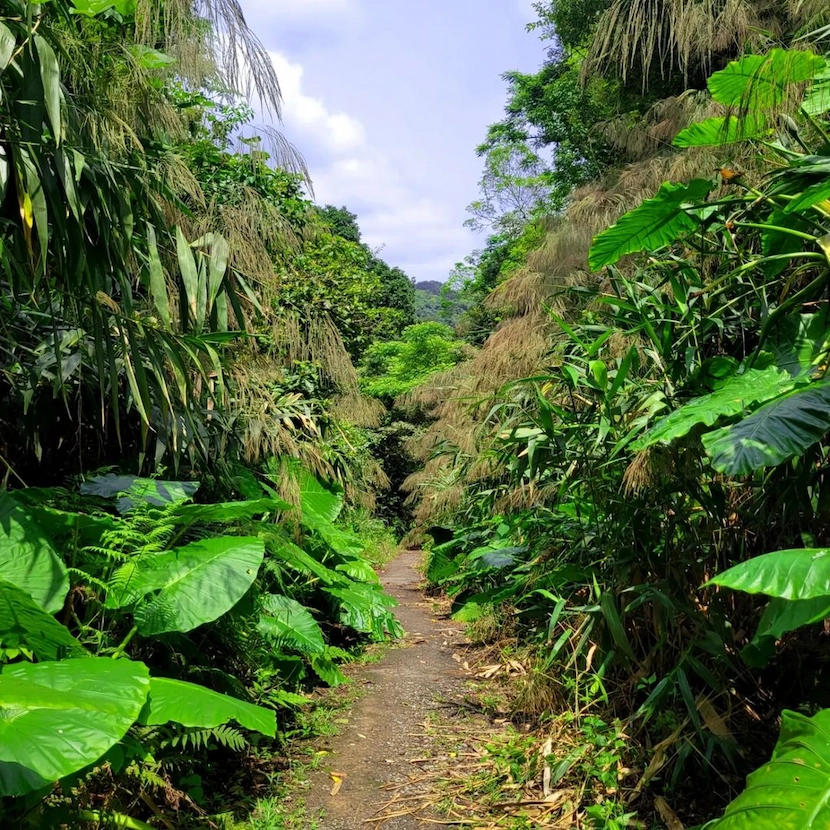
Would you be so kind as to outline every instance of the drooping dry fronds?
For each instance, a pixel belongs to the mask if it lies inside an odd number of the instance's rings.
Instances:
[[[217,73],[226,86],[250,98],[255,95],[276,118],[281,116],[281,95],[279,83],[270,57],[256,35],[248,26],[240,3],[236,0],[172,0],[160,4],[154,0],[139,0],[135,14],[137,42],[174,54],[179,60],[181,75],[200,85]],[[194,42],[202,47],[193,49]]]
[[[625,82],[634,70],[640,73],[643,87],[647,87],[652,72],[657,71],[664,78],[674,71],[681,71],[687,79],[692,74],[706,77],[715,67],[716,60],[730,60],[747,46],[760,46],[767,42],[769,34],[780,30],[783,16],[781,6],[773,0],[616,0],[598,21],[588,57],[583,66],[585,78],[594,73],[618,72]]]

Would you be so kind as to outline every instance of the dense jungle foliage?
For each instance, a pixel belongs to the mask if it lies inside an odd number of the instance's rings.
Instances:
[[[485,162],[480,199],[470,206],[472,223],[491,232],[488,244],[456,269],[456,285],[473,305],[458,324],[459,333],[480,350],[405,396],[431,423],[411,445],[425,466],[407,479],[417,527],[434,535],[427,576],[453,598],[455,616],[481,638],[529,655],[533,668],[513,699],[513,717],[555,724],[565,710],[585,745],[555,761],[553,787],[601,746],[609,773],[572,783],[582,794],[585,820],[597,827],[709,825],[720,829],[827,826],[830,760],[826,625],[830,614],[830,572],[827,568],[830,288],[830,8],[825,2],[550,0],[536,3],[538,33],[549,48],[538,74],[509,73],[505,118],[490,127],[479,151]]]
[[[521,654],[532,669],[518,681],[511,717],[544,726],[565,721],[582,742],[552,766],[552,787],[586,771],[571,819],[596,828],[708,825],[719,830],[830,826],[830,714],[826,628],[830,613],[828,434],[830,430],[830,10],[825,0],[547,0],[535,4],[545,57],[537,74],[508,73],[506,117],[486,130],[480,197],[470,205],[470,225],[490,234],[486,245],[457,266],[437,303],[418,300],[412,282],[363,243],[356,218],[346,207],[314,206],[302,157],[276,130],[254,127],[252,101],[279,119],[279,80],[235,0],[4,0],[0,1],[0,823],[10,827],[241,827],[247,797],[260,786],[314,686],[338,684],[361,645],[401,634],[372,566],[394,529],[431,543],[425,570],[475,636]]]
[[[343,681],[339,664],[353,659],[361,644],[398,636],[400,629],[370,561],[389,554],[396,540],[372,511],[400,470],[385,449],[401,441],[381,402],[363,393],[356,365],[377,342],[406,340],[415,318],[413,282],[362,243],[354,215],[344,208],[314,206],[302,157],[277,131],[253,126],[252,100],[278,119],[281,97],[270,59],[246,24],[237,1],[57,0],[44,4],[6,0],[0,4],[0,762],[0,826],[234,826],[274,763],[309,689]]]

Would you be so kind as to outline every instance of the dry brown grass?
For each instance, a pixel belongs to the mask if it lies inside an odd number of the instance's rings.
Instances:
[[[674,71],[681,71],[687,78],[693,73],[708,74],[718,67],[717,62],[734,57],[745,48],[762,48],[781,31],[786,22],[786,11],[774,0],[616,0],[597,22],[595,37],[582,70],[586,78],[595,72],[619,74],[624,81],[634,72],[639,73],[645,88],[652,72],[658,72],[663,78]]]

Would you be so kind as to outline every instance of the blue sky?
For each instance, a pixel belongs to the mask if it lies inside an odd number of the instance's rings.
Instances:
[[[482,165],[473,148],[483,139],[487,125],[502,116],[506,93],[501,74],[510,69],[534,71],[542,62],[543,46],[524,26],[533,18],[531,0],[419,0],[240,0],[247,19],[272,56],[282,86],[284,101],[282,133],[306,156],[318,203],[344,205],[357,214],[367,244],[383,248],[380,256],[418,280],[445,279],[453,265],[480,244],[482,239],[463,227],[466,205],[475,198]]]

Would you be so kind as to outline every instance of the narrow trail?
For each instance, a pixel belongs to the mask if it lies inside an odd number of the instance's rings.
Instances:
[[[378,822],[383,806],[395,796],[404,797],[407,789],[400,787],[419,771],[416,760],[429,754],[430,742],[425,733],[425,719],[447,699],[462,692],[465,674],[452,654],[463,644],[463,627],[444,619],[435,619],[431,604],[418,589],[422,578],[416,570],[421,554],[416,551],[406,551],[389,564],[381,576],[385,589],[400,602],[396,613],[406,633],[401,645],[391,649],[379,663],[363,666],[353,675],[355,682],[366,687],[365,693],[349,713],[348,723],[326,748],[330,753],[320,769],[310,775],[306,803],[310,816],[325,811],[319,826],[328,830],[348,830],[381,826],[385,830],[412,830],[425,826],[412,816],[401,816]],[[337,773],[342,782],[336,795],[331,794],[335,782],[331,773]]]

